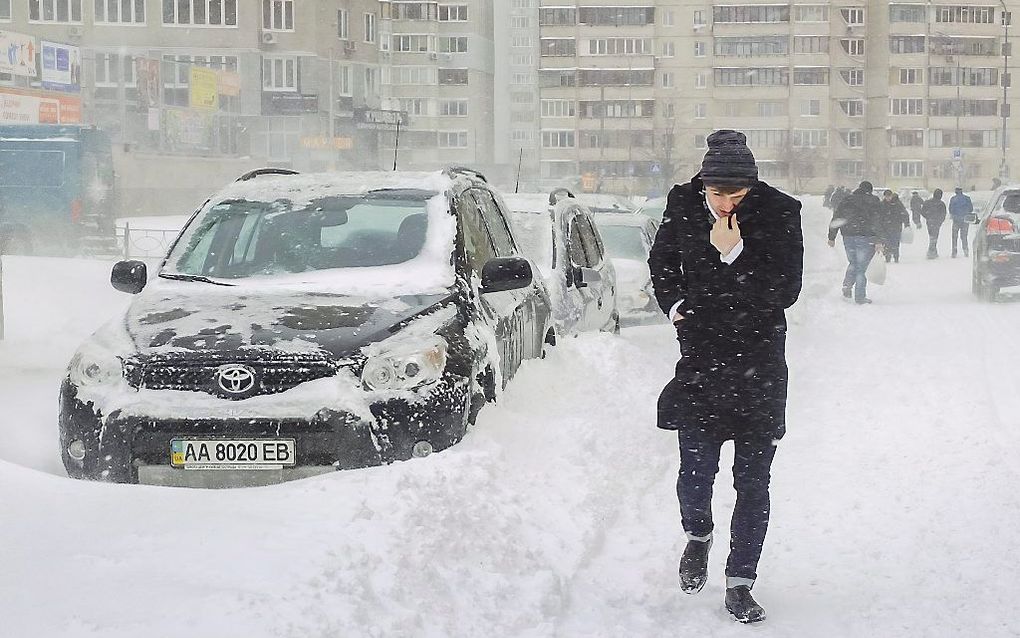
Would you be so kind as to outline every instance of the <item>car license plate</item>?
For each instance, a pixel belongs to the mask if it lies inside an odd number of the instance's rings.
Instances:
[[[189,470],[277,470],[287,466],[294,466],[296,462],[295,443],[294,439],[251,440],[196,439],[172,439],[171,444],[171,463],[173,467]]]

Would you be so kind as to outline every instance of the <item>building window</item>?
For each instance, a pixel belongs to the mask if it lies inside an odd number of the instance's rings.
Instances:
[[[464,68],[460,69],[438,69],[438,84],[443,85],[468,85],[469,81],[468,69]]]
[[[349,12],[345,9],[337,9],[337,38],[345,40],[349,39]]]
[[[890,46],[890,53],[897,54],[924,53],[925,49],[925,36],[920,35],[914,36],[891,36],[889,40]]]
[[[837,177],[848,179],[862,179],[864,176],[864,162],[861,160],[837,160],[835,163],[835,172]]]
[[[675,26],[675,20],[674,11],[669,9],[662,9],[661,12],[661,24],[664,26]]]
[[[542,148],[575,148],[575,131],[571,130],[542,130]]]
[[[703,27],[706,25],[705,18],[705,10],[695,10],[693,13],[693,26],[696,28]]]
[[[849,130],[841,132],[841,137],[844,144],[849,148],[857,149],[858,148],[863,148],[864,144],[864,133],[860,130]]]
[[[462,149],[468,147],[468,131],[438,131],[438,148],[458,148]]]
[[[955,67],[935,67],[929,68],[929,84],[936,86],[994,86],[998,85],[999,71],[995,68],[979,68]]]
[[[779,101],[759,101],[757,107],[757,113],[759,117],[777,117],[786,115],[786,103]],[[738,106],[738,111],[735,115],[739,115],[739,110],[740,102],[735,103],[730,103],[732,107],[733,105]]]
[[[920,160],[898,160],[890,163],[890,174],[895,178],[920,178],[924,176],[924,162]]]
[[[850,117],[860,117],[864,115],[864,100],[860,99],[841,99],[839,102],[839,106],[844,114]]]
[[[788,82],[788,70],[784,67],[761,67],[755,68],[742,67],[738,68],[714,68],[714,82],[716,86],[786,86]]]
[[[578,7],[578,22],[583,25],[598,26],[642,26],[654,24],[654,7]]]
[[[927,20],[926,7],[922,5],[912,4],[892,4],[890,7],[890,23],[925,23]]]
[[[435,50],[435,43],[434,36],[425,34],[402,34],[393,36],[393,51],[398,52],[407,52],[418,53],[431,52]]]
[[[865,39],[849,39],[845,38],[840,40],[841,47],[843,48],[844,52],[853,57],[861,57],[865,55]]]
[[[237,0],[163,0],[162,4],[163,14],[163,24],[167,25],[220,26],[237,26]]]
[[[540,55],[544,57],[571,57],[576,55],[576,40],[572,38],[542,38],[540,41]]]
[[[465,36],[451,36],[449,37],[441,37],[439,40],[439,51],[445,53],[468,53],[468,38]]]
[[[675,42],[671,41],[664,41],[662,44],[662,57],[675,57]],[[695,45],[695,55],[698,56],[698,47],[696,42]],[[701,55],[704,56],[704,47],[702,47],[702,51]]]
[[[785,5],[741,5],[739,6],[714,6],[713,11],[713,23],[775,23],[790,22],[790,8]]]
[[[652,54],[652,40],[645,38],[602,38],[602,39],[588,39],[588,55],[609,55]],[[571,43],[569,48],[573,53],[574,47]],[[574,39],[566,39],[572,43]]]
[[[899,71],[899,83],[902,85],[910,85],[923,84],[924,76],[924,70],[920,68],[901,68]]]
[[[125,86],[132,87],[136,86],[135,58],[131,56],[96,52],[94,66],[95,74],[95,87],[117,87],[122,81]]]
[[[275,92],[297,92],[298,80],[298,58],[294,56],[264,56],[263,61],[263,90]]]
[[[11,21],[11,4],[12,0],[0,0],[0,20],[7,21]]]
[[[454,100],[440,100],[440,115],[444,116],[459,117],[466,117],[468,114],[468,99],[458,99]]]
[[[81,0],[29,0],[29,21],[63,23],[82,23],[82,17]],[[8,7],[8,17],[11,12]]]
[[[821,107],[820,109],[821,101],[816,99],[801,100],[801,115],[809,117],[818,116],[820,115]]]
[[[842,69],[840,72],[840,76],[847,85],[852,86],[860,86],[864,84],[864,69]]]
[[[722,57],[753,57],[787,55],[789,38],[785,36],[742,36],[740,37],[716,37],[714,43],[714,55]]]
[[[890,100],[890,115],[923,115],[923,104],[924,100],[921,98],[894,98]]]
[[[829,67],[794,67],[793,74],[793,81],[794,85],[829,85]]]
[[[674,74],[671,72],[663,72],[661,75],[661,84],[662,88],[674,88]]]
[[[694,41],[694,57],[705,57],[707,49],[706,43],[703,41]]]
[[[694,148],[699,149],[703,149],[707,148],[707,135],[703,134],[695,134],[694,137]]]
[[[827,5],[793,5],[793,18],[794,22],[803,23],[823,23],[829,21]]]
[[[263,0],[263,29],[269,30],[288,31],[294,31],[294,4],[293,0]]]
[[[707,117],[707,104],[703,103],[696,103],[694,106],[694,119],[703,119]]]
[[[788,131],[785,129],[753,129],[745,131],[749,145],[753,148],[769,148],[782,149],[787,145],[788,137]]]
[[[909,129],[905,130],[889,130],[889,144],[893,147],[923,147],[924,143],[924,131],[921,129]]]
[[[341,65],[338,67],[337,80],[337,93],[342,96],[352,96],[351,77],[351,67],[346,65]]]
[[[829,52],[829,36],[794,36],[793,43],[794,47],[793,52],[796,54],[824,54]]]
[[[828,146],[828,131],[824,129],[796,129],[792,131],[792,146],[795,148],[809,148],[824,147]]]
[[[376,42],[377,36],[376,13],[364,13],[364,41],[368,43],[372,43]]]
[[[555,100],[543,99],[541,102],[541,117],[572,117],[576,115],[576,103],[572,100]]]
[[[845,23],[850,26],[860,26],[865,24],[865,10],[862,8],[842,8],[840,12]]]
[[[935,17],[937,23],[969,23],[994,24],[994,17],[995,7],[991,6],[976,7],[974,6],[940,6],[935,8]]]
[[[463,22],[468,20],[468,5],[461,4],[453,5],[444,5],[440,4],[438,10],[439,21]]]
[[[100,24],[145,24],[145,0],[132,0],[116,2],[108,2],[104,0],[96,0],[95,7],[95,23]],[[2,17],[5,3],[7,8],[7,19],[10,15],[9,9],[11,0],[4,0],[0,5],[0,17]]]
[[[513,29],[531,29],[531,18],[527,16],[511,16],[510,21],[510,27]]]
[[[938,98],[929,101],[929,116],[994,116],[998,115],[998,99],[965,99],[959,100],[951,98]]]
[[[543,26],[571,26],[576,25],[576,9],[572,7],[558,7],[550,8],[544,7],[539,10],[539,23]]]

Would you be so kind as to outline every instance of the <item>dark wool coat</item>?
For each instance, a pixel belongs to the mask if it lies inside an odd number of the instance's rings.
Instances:
[[[803,247],[799,202],[763,182],[757,182],[735,210],[745,247],[732,265],[721,262],[719,253],[710,243],[709,235],[714,219],[708,209],[700,176],[689,183],[675,186],[669,194],[663,220],[650,253],[649,264],[657,302],[666,314],[681,299],[679,311],[685,318],[675,326],[682,353],[673,378],[664,388],[657,403],[659,428],[744,440],[762,437],[781,438],[784,433],[788,375],[785,357],[786,323],[785,310],[797,300],[802,285]]]

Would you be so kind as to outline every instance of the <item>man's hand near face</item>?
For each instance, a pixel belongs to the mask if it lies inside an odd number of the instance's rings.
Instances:
[[[721,217],[714,223],[710,233],[710,240],[712,244],[720,253],[724,257],[730,253],[737,245],[741,239],[741,234],[736,214]]]

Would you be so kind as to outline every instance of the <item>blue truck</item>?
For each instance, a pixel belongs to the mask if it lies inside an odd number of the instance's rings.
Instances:
[[[71,125],[0,125],[0,253],[11,254],[73,255],[90,252],[94,246],[114,243],[116,190],[110,137],[96,128]]]

